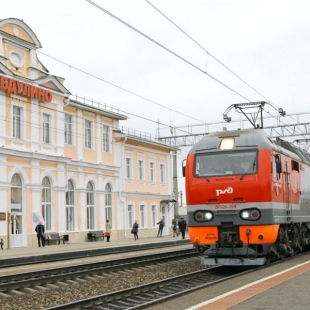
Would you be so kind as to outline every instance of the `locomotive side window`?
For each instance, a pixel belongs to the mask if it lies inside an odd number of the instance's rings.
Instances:
[[[292,170],[294,170],[298,172],[299,172],[299,163],[293,160],[292,160],[291,164],[292,162]]]
[[[280,179],[280,175],[282,172],[282,165],[280,155],[278,155],[278,154],[274,156],[273,173],[273,178],[278,180]]]
[[[236,152],[220,152],[214,153],[196,154],[195,165],[195,177],[206,177],[228,175],[240,175],[253,174],[257,172],[257,151],[240,151]]]

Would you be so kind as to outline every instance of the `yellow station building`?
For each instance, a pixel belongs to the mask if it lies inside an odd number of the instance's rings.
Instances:
[[[94,230],[104,230],[107,218],[112,224],[111,240],[121,238],[129,238],[132,224],[136,219],[140,225],[139,234],[146,236],[156,235],[158,220],[164,216],[166,224],[164,233],[168,234],[171,221],[174,216],[174,204],[172,170],[172,155],[178,149],[161,143],[150,138],[135,135],[120,129],[120,121],[126,121],[127,117],[103,106],[82,100],[75,96],[63,85],[64,79],[50,74],[46,67],[39,60],[37,50],[41,48],[41,44],[36,35],[24,21],[13,18],[0,20],[0,235],[6,247],[18,247],[37,246],[35,227],[34,214],[41,214],[44,218],[46,231],[68,235],[70,243],[87,241],[88,232]]]

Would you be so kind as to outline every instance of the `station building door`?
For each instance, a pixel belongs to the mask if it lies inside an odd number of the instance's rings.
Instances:
[[[11,181],[11,216],[10,221],[11,247],[21,247],[26,246],[26,239],[25,230],[23,226],[24,221],[23,220],[23,191],[22,180],[18,174],[14,174]]]
[[[11,215],[11,237],[12,247],[20,247],[24,246],[24,244],[23,239],[24,239],[23,235],[22,218],[22,214],[16,213],[12,214]]]

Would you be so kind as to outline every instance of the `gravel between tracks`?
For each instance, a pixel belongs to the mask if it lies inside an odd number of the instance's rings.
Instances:
[[[22,295],[5,298],[2,297],[0,303],[0,309],[7,310],[39,310],[48,308],[82,299],[115,291],[126,289],[135,286],[141,285],[190,272],[205,269],[205,267],[200,265],[200,258],[195,258],[190,260],[178,261],[174,263],[165,263],[161,265],[151,266],[147,268],[143,268],[119,273],[108,273],[104,275],[100,279],[96,278],[87,279],[83,284],[82,282],[63,286],[59,286],[54,289],[38,290],[32,293],[28,292]]]

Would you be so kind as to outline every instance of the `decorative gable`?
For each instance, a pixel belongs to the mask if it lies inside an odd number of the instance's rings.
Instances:
[[[1,88],[11,94],[16,94],[44,100],[48,103],[52,98],[53,92],[69,97],[70,93],[63,85],[63,79],[48,74],[48,70],[38,59],[36,50],[42,47],[40,42],[35,34],[24,21],[14,18],[0,20],[0,74],[7,75],[1,77],[2,84]],[[22,80],[18,81],[20,77]]]
[[[68,95],[72,94],[62,85],[62,84],[57,78],[57,77],[50,75],[45,76],[47,77],[41,77],[32,81],[42,87],[50,89],[54,91]]]
[[[8,40],[11,40],[16,41],[25,46],[30,44],[33,48],[37,49],[42,47],[40,42],[35,34],[28,25],[21,20],[14,18],[10,18],[6,19],[0,20],[0,33],[2,32]]]

